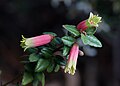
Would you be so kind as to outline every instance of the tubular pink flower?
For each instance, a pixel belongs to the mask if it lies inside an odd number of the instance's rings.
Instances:
[[[67,63],[67,64],[64,71],[66,72],[64,73],[68,72],[69,74],[74,75],[76,68],[77,61],[79,50],[79,46],[76,42],[72,47],[70,51],[69,57]]]
[[[26,51],[27,48],[34,47],[35,47],[47,44],[50,42],[51,42],[51,41],[54,37],[52,35],[46,34],[44,35],[42,35],[34,37],[28,38],[24,38],[22,35],[23,40],[22,38],[21,45],[23,49],[24,47]]]

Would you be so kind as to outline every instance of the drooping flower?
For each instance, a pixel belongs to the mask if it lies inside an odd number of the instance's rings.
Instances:
[[[67,72],[72,75],[74,75],[76,69],[77,61],[79,50],[79,46],[76,42],[72,47],[70,51],[70,53],[68,59],[67,64],[64,71],[65,71],[65,74]]]
[[[93,15],[92,11],[91,13],[90,11],[90,15],[88,19],[81,22],[77,25],[77,29],[81,31],[81,32],[86,30],[87,28],[92,27],[98,27],[98,22],[99,24],[101,22],[101,18],[103,17],[98,17],[98,15]]]
[[[35,47],[47,44],[50,42],[51,42],[51,41],[54,37],[54,36],[47,34],[43,35],[37,36],[36,37],[26,38],[22,35],[22,39],[23,38],[21,42],[22,49],[23,47],[26,51],[26,49],[31,47]]]

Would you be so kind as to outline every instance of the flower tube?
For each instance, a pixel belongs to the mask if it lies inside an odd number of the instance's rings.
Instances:
[[[76,42],[72,47],[70,51],[69,57],[67,63],[67,64],[64,71],[66,72],[64,73],[68,72],[69,74],[74,75],[76,68],[77,61],[79,50],[79,46]]]
[[[23,38],[21,42],[22,49],[23,48],[25,48],[26,51],[27,48],[34,47],[35,47],[47,44],[50,42],[51,42],[51,40],[55,37],[49,34],[44,34],[46,35],[35,36],[37,37],[25,38],[23,35],[22,38]]]

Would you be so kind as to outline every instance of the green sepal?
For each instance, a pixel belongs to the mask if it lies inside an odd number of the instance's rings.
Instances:
[[[86,32],[88,35],[92,35],[96,32],[97,28],[95,27],[90,27],[86,29]]]

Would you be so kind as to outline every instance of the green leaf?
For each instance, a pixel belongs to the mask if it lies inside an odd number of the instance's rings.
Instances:
[[[66,57],[67,61],[69,57],[69,56],[68,54]]]
[[[29,60],[31,62],[33,62],[38,61],[39,57],[40,56],[34,53],[32,53],[31,55],[30,53]]]
[[[51,42],[52,45],[55,46],[62,43],[62,42],[61,38],[57,37],[55,37]]]
[[[41,50],[42,55],[46,58],[48,58],[52,56],[52,50],[46,47],[45,47],[42,49]]]
[[[38,62],[37,63],[35,70],[35,72],[41,72],[45,70],[49,65],[49,61],[45,59],[40,58]]]
[[[63,49],[63,56],[66,56],[69,52],[70,48],[66,46],[64,46]]]
[[[22,85],[26,85],[31,82],[33,81],[33,77],[31,73],[27,72],[24,72],[23,78],[22,81]]]
[[[76,26],[72,25],[63,25],[63,27],[75,36],[79,36],[80,34],[78,30],[77,31]]]
[[[30,71],[28,72],[33,72],[35,67],[35,63],[26,63],[24,66],[25,70]]]
[[[36,48],[27,48],[26,52],[33,53],[39,52],[38,51],[38,49]]]
[[[88,45],[96,47],[102,47],[102,45],[100,41],[93,35],[87,35],[81,34],[81,39],[85,45]]]
[[[64,44],[68,46],[72,46],[73,42],[74,44],[75,39],[73,37],[69,36],[64,36],[63,38],[62,36],[62,40]]]
[[[33,86],[38,86],[39,85],[39,81],[36,79],[34,79],[33,84]]]
[[[55,64],[54,66],[54,63],[52,63],[48,66],[47,71],[48,73],[52,72],[54,68]]]
[[[56,72],[58,72],[60,68],[60,65],[57,64],[54,70]]]
[[[65,66],[66,64],[66,62],[62,56],[56,55],[55,60],[55,61],[57,64]]]
[[[42,85],[43,86],[45,86],[45,77],[44,73],[40,72],[42,73],[36,73],[36,76],[39,81],[41,81]]]
[[[97,28],[95,27],[90,27],[86,29],[86,32],[88,35],[92,35],[96,32]]]
[[[42,34],[50,34],[54,36],[57,36],[57,34],[52,32],[45,32]]]

